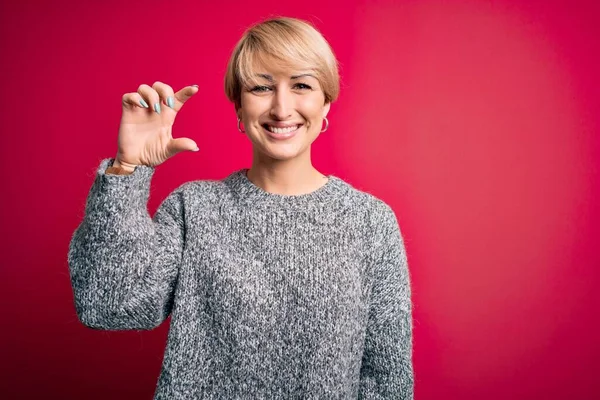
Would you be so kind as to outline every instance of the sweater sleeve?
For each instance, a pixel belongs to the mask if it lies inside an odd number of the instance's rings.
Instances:
[[[360,376],[359,399],[413,399],[414,383],[412,360],[412,309],[410,280],[406,253],[402,236],[394,211],[386,204],[381,202],[383,209],[377,213],[374,254],[376,260],[373,266],[373,284],[371,294],[369,317]]]
[[[115,175],[105,174],[106,168],[112,164],[113,159],[105,159],[100,164],[86,202],[83,220],[73,234],[68,250],[68,263],[77,316],[83,324],[91,328],[108,330],[151,329],[161,324],[170,313],[184,242],[182,191],[178,189],[173,192],[162,202],[153,218],[148,215],[147,206],[151,178],[154,172],[154,167],[138,166],[131,175]]]

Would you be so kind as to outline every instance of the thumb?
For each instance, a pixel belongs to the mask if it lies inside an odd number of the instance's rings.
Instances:
[[[176,139],[172,139],[169,145],[169,152],[173,155],[183,151],[199,151],[197,144],[192,139],[186,138],[178,138]]]
[[[187,86],[183,88],[174,94],[176,100],[176,104],[175,111],[179,111],[181,108],[185,103],[190,98],[197,93],[198,93],[199,89],[197,85],[193,85],[191,86]]]

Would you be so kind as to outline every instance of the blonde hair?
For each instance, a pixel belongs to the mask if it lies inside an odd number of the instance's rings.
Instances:
[[[274,59],[283,67],[307,70],[313,73],[319,82],[325,97],[325,103],[331,103],[337,99],[339,92],[339,81],[338,62],[330,46],[323,36],[309,23],[298,19],[285,17],[278,17],[261,22],[249,28],[244,34],[234,49],[228,63],[225,79],[225,91],[229,100],[239,108],[241,101],[241,89],[256,84],[256,72],[255,67],[260,64],[267,65],[268,59]]]

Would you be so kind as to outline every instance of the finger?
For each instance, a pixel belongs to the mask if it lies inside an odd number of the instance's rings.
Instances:
[[[173,89],[168,85],[160,81],[156,81],[151,87],[158,93],[160,98],[162,102],[172,109],[174,109],[175,105],[175,101]]]
[[[168,148],[171,155],[174,155],[180,152],[185,151],[198,151],[198,147],[196,143],[192,139],[186,138],[178,138],[176,139],[172,139],[169,143]]]
[[[147,103],[156,113],[160,114],[161,109],[160,106],[160,99],[159,95],[153,88],[145,84],[139,86],[137,93],[139,93]]]
[[[178,91],[175,95],[175,110],[178,111],[185,103],[188,100],[199,91],[198,85],[190,85],[192,86],[187,86]]]
[[[127,93],[123,95],[122,100],[123,106],[131,109],[135,107],[144,108],[148,108],[149,106],[139,93],[135,92],[136,93]]]

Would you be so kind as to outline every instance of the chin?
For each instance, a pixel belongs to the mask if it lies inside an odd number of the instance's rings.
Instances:
[[[294,152],[280,152],[274,151],[276,152],[263,152],[264,155],[272,159],[274,159],[280,161],[285,161],[293,159],[298,157],[300,153]]]
[[[293,145],[283,146],[280,144],[269,144],[265,147],[261,147],[258,151],[261,155],[266,157],[280,161],[285,161],[293,159],[301,156],[306,150]]]

